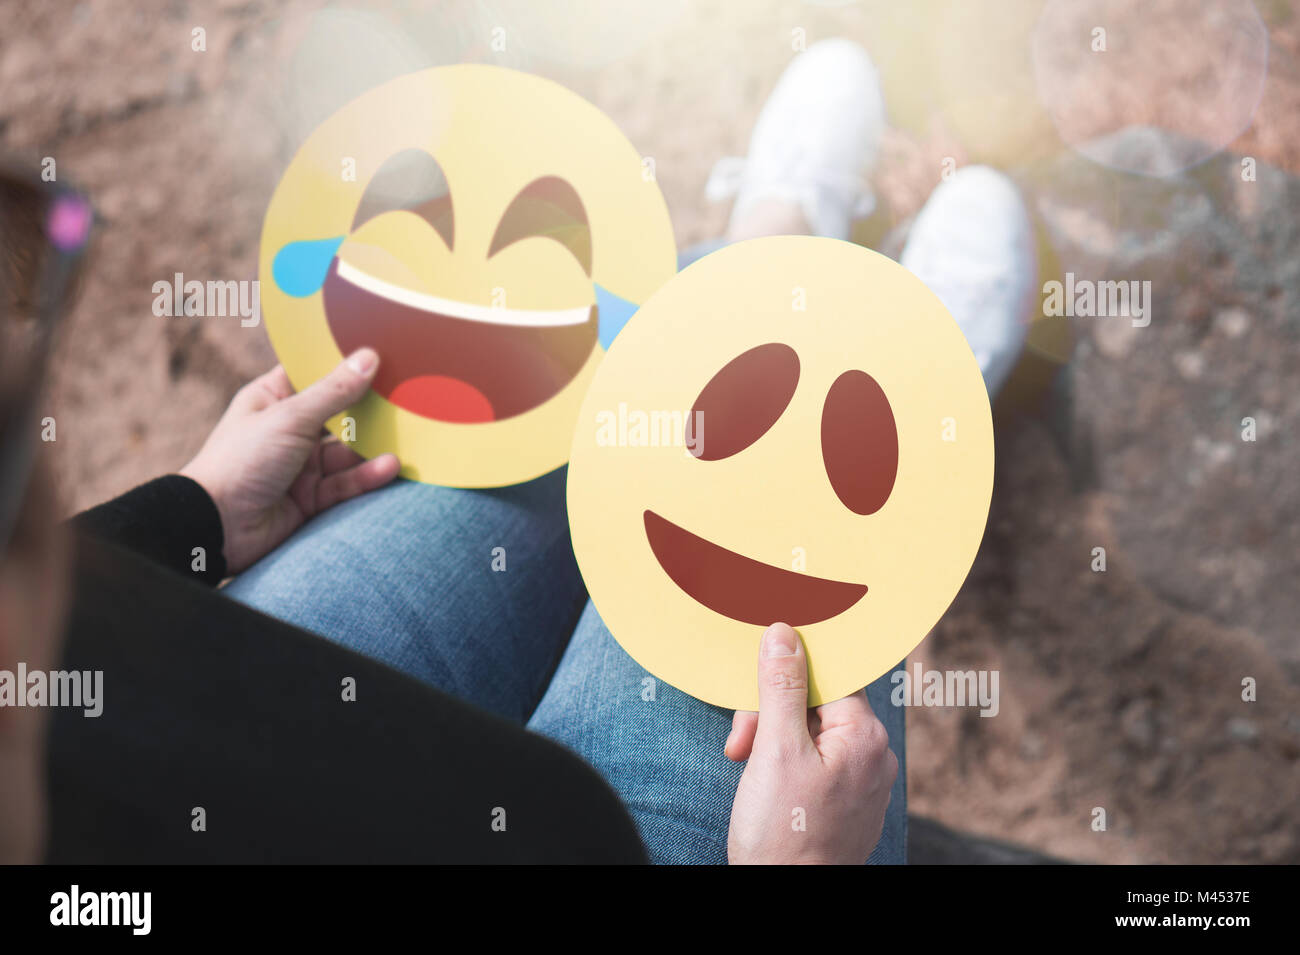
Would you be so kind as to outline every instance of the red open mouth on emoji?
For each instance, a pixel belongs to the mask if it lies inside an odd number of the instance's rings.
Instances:
[[[472,423],[499,420],[526,412],[553,397],[575,376],[588,357],[598,336],[594,306],[553,313],[532,311],[532,317],[550,317],[570,324],[514,324],[511,311],[405,294],[337,261],[323,286],[324,305],[330,328],[344,355],[368,344],[385,357],[372,388],[394,404],[426,417],[449,422]]]

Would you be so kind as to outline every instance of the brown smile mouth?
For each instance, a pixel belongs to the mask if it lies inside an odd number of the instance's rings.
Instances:
[[[711,610],[738,621],[765,627],[775,622],[785,622],[794,627],[816,623],[838,615],[852,606],[867,593],[867,586],[822,578],[783,569],[743,556],[697,536],[648,509],[643,513],[647,539],[661,567],[683,592]]]

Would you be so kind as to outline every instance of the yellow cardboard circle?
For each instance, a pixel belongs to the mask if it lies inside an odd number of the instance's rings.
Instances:
[[[780,620],[796,627],[808,651],[811,705],[849,695],[889,671],[922,640],[956,596],[980,545],[992,494],[994,447],[990,406],[980,370],[963,334],[940,300],[906,269],[878,253],[834,239],[787,236],[744,241],[704,257],[661,287],[627,324],[597,370],[579,413],[568,472],[568,509],[574,549],[592,600],[616,640],[648,671],[691,695],[726,708],[756,710],[758,642],[766,625]],[[890,482],[889,419],[897,449]],[[791,378],[791,354],[797,357],[797,382]]]
[[[400,368],[423,381],[467,391],[459,382],[482,373],[518,404],[516,380],[551,375],[545,400],[488,420],[458,420],[418,413],[376,390],[327,426],[367,458],[393,451],[401,458],[403,477],[462,488],[500,486],[529,480],[566,463],[576,412],[603,350],[595,339],[557,372],[545,347],[530,351],[527,322],[554,322],[553,316],[590,314],[598,286],[618,299],[638,304],[675,272],[675,247],[668,214],[652,170],[608,117],[588,102],[554,82],[499,67],[457,64],[408,74],[369,91],[336,112],[310,135],[284,173],[266,212],[259,258],[263,313],[272,345],[295,387],[300,389],[328,373],[344,355],[334,327],[341,305],[327,318],[324,291],[281,288],[276,259],[293,243],[339,242],[331,267],[367,278],[362,304],[375,304],[373,328],[386,328],[380,374]],[[375,175],[397,154],[416,149],[429,155],[444,176],[452,212],[451,243],[417,210],[396,206],[365,222],[354,221]],[[577,196],[580,222],[555,227],[536,202],[510,227],[516,241],[493,249],[503,218],[529,186],[540,180],[561,183]],[[347,300],[349,336],[366,345],[371,314]],[[590,243],[585,265],[570,240]],[[493,409],[506,405],[484,389]]]

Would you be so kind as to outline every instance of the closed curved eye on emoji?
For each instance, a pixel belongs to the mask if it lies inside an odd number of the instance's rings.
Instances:
[[[957,593],[980,545],[992,490],[993,438],[987,392],[978,366],[957,324],[920,280],[888,258],[844,241],[810,237],[775,237],[741,242],[706,256],[664,285],[633,317],[598,368],[578,417],[569,469],[568,506],[575,552],[591,597],[616,640],[649,671],[690,694],[727,708],[757,709],[754,664],[762,629],[779,620],[797,628],[808,650],[812,704],[853,693],[892,668],[926,635]],[[634,427],[619,430],[615,441],[600,426],[613,415],[649,423],[650,441]]]
[[[641,158],[609,119],[579,97],[552,82],[499,67],[464,65],[428,69],[377,87],[338,111],[310,136],[286,171],[268,208],[262,243],[263,308],[272,344],[296,387],[322,376],[342,356],[366,345],[382,359],[371,394],[350,413],[352,446],[366,457],[395,451],[408,478],[453,486],[488,487],[528,481],[565,463],[580,400],[608,343],[644,299],[675,270],[675,248],[665,205],[654,180],[643,175]],[[343,415],[329,426],[341,435]]]

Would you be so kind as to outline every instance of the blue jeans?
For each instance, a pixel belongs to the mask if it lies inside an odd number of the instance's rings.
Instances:
[[[592,764],[621,796],[638,825],[652,861],[663,863],[725,863],[729,814],[742,766],[729,761],[721,751],[731,724],[731,712],[699,701],[652,677],[616,643],[588,600],[570,548],[564,497],[564,468],[527,484],[496,490],[458,490],[404,481],[336,506],[313,520],[287,542],[226,586],[225,592],[241,602],[385,662],[435,686],[565,744]],[[881,840],[868,862],[903,863],[906,833],[903,709],[890,704],[887,676],[867,688],[871,705],[885,725],[900,765]]]
[[[638,826],[651,860],[657,863],[725,863],[730,810],[742,769],[722,753],[733,715],[656,680],[617,644],[589,601],[571,550],[565,505],[565,467],[526,484],[494,490],[460,490],[401,481],[326,511],[224,589],[234,599],[391,665],[456,696],[515,721],[570,747],[595,767],[621,796]],[[904,863],[906,856],[906,783],[904,710],[891,704],[888,673],[867,687],[870,704],[886,729],[900,766],[880,840],[867,863]]]

